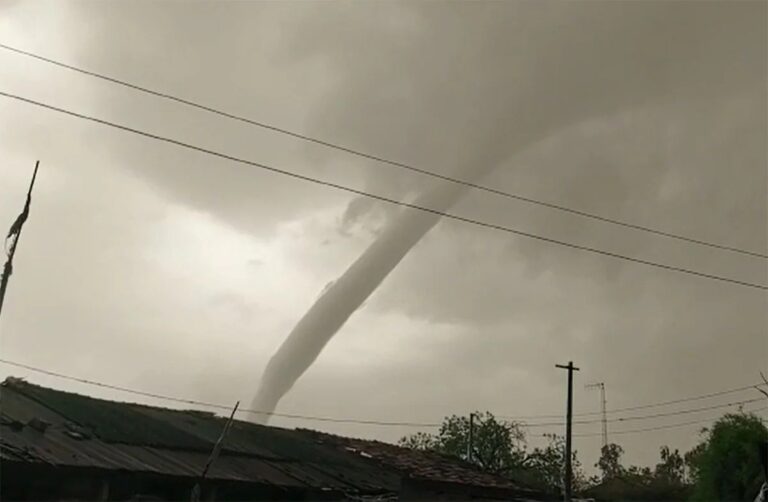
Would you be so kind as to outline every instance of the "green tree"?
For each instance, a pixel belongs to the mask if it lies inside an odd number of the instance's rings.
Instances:
[[[655,480],[660,483],[676,486],[683,486],[685,479],[685,465],[684,460],[677,449],[672,452],[668,446],[663,446],[660,450],[660,454],[661,462],[656,465],[654,473]]]
[[[687,472],[687,479],[692,484],[698,484],[698,480],[700,479],[700,469],[699,467],[702,463],[702,457],[706,450],[707,445],[706,441],[699,443],[699,444],[684,454],[684,461]],[[700,431],[703,436],[707,433],[708,429],[705,428]]]
[[[513,422],[499,421],[489,412],[474,414],[472,462],[488,472],[509,477],[527,485],[536,486],[544,491],[562,491],[565,460],[565,441],[563,437],[555,435],[548,435],[549,443],[546,447],[536,448],[529,453],[526,448],[525,435],[520,425]],[[400,439],[399,444],[408,448],[434,451],[455,456],[466,460],[469,432],[469,417],[453,416],[445,418],[438,433],[432,434],[420,432]],[[572,455],[573,484],[575,492],[582,491],[588,483],[575,451]]]
[[[692,451],[696,452],[685,457],[693,467],[695,484],[693,500],[700,501],[725,500],[732,501],[751,501],[758,492],[764,477],[760,460],[758,446],[768,440],[768,431],[759,417],[752,414],[739,413],[726,415],[717,421],[711,429],[704,432],[703,442]]]
[[[562,436],[554,435],[547,435],[550,444],[543,448],[535,448],[525,459],[524,465],[531,479],[536,485],[550,489],[555,488],[562,492],[564,485],[565,459],[565,440]],[[573,487],[575,492],[579,492],[587,488],[588,482],[577,457],[577,452],[573,450],[571,459]]]
[[[437,437],[431,434],[422,432],[417,432],[417,433],[401,438],[399,444],[404,447],[417,450],[438,450],[438,442]]]
[[[602,478],[605,480],[619,477],[624,473],[624,469],[621,464],[621,457],[624,452],[623,448],[617,444],[612,443],[602,447],[600,459],[598,461],[595,465],[595,467],[599,468],[602,474]]]
[[[652,483],[654,479],[654,474],[652,470],[648,467],[631,466],[624,472],[623,477],[639,485],[648,485]]]
[[[474,419],[471,461],[486,471],[497,474],[507,474],[513,469],[522,465],[525,458],[525,435],[517,423],[497,420],[490,412],[481,413],[475,412]],[[467,460],[470,425],[469,417],[453,415],[444,420],[437,434],[418,433],[402,438],[398,444],[409,448],[431,450],[455,456]]]
[[[600,459],[596,465],[602,472],[602,479],[598,482],[594,483],[588,494],[602,500],[667,501],[679,501],[686,500],[689,495],[689,488],[685,483],[685,461],[678,450],[672,451],[666,445],[660,448],[660,461],[654,468],[634,466],[624,467],[621,463],[621,457],[624,451],[620,445],[612,444],[602,448]]]

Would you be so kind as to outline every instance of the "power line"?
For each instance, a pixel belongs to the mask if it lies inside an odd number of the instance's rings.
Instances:
[[[507,198],[537,205],[591,219],[695,244],[762,258],[768,258],[766,254],[706,241],[623,221],[568,207],[515,194],[424,169],[328,141],[316,138],[225,111],[163,92],[82,68],[1,43],[0,48],[63,68],[112,83],[224,117],[308,142],[401,169],[418,173],[427,176]]]
[[[694,270],[636,258],[591,247],[572,243],[527,232],[500,225],[469,218],[394,199],[296,173],[234,156],[137,129],[51,105],[13,94],[0,91],[0,95],[15,100],[128,132],[205,154],[262,169],[275,173],[377,200],[437,215],[446,218],[554,244],[653,267],[763,290],[768,290],[768,286],[702,272]]]
[[[184,404],[208,407],[217,409],[230,410],[230,406],[202,401],[180,398],[138,390],[87,379],[72,376],[0,358],[1,363],[39,373],[76,382],[131,394]],[[326,417],[271,412],[249,409],[239,409],[237,412],[261,415],[267,415],[275,417],[337,423],[349,423],[367,425],[413,427],[437,427],[442,424],[436,423],[412,422],[397,422]]]
[[[38,373],[80,383],[141,396],[183,404],[199,406],[230,411],[231,407],[227,405],[181,398],[134,389],[69,375],[5,359],[0,358],[0,363],[24,369]],[[271,412],[249,409],[239,409],[237,413],[243,413],[274,416],[275,417],[331,423],[343,423],[363,425],[433,428],[441,426],[441,423],[429,422],[401,421],[388,421],[319,416]],[[654,418],[682,414],[756,402],[763,399],[759,398],[721,405],[652,416],[629,417],[625,420]],[[559,426],[563,423],[531,423],[533,424],[522,424],[527,427],[550,426]],[[581,421],[574,424],[582,424],[594,423],[598,421]],[[578,434],[583,437],[586,434]]]
[[[714,417],[714,418],[691,421],[645,428],[617,431],[612,431],[612,434],[626,434],[646,432],[668,429],[704,423],[710,423],[719,419],[721,417]],[[582,434],[574,434],[574,437],[593,437],[601,435],[603,433],[586,433]],[[750,410],[751,413],[760,412],[768,410],[768,407],[758,408],[759,409]]]
[[[747,390],[754,390],[755,385],[749,385],[736,388],[704,394],[696,396],[665,401],[651,404],[625,407],[611,410],[607,413],[618,413],[628,411],[636,411],[634,410],[658,407],[710,398],[733,393],[740,392]]]
[[[681,403],[705,399],[755,389],[755,384],[745,386],[689,397],[659,402],[606,410],[608,414],[614,414],[629,411],[633,411],[641,409],[656,408]],[[557,414],[540,415],[524,416],[499,416],[502,418],[513,420],[538,419],[549,418],[562,418],[562,413]],[[574,413],[574,416],[590,416],[601,415],[601,410],[596,412]],[[761,382],[756,385],[766,385]]]
[[[708,410],[726,408],[736,406],[762,401],[765,398],[755,398],[746,400],[726,403],[704,407],[695,408],[683,410],[679,410],[674,412],[659,413],[648,415],[624,417],[617,418],[609,421],[614,423],[619,422],[641,420],[686,414],[695,413]]]
[[[622,417],[614,419],[607,419],[607,423],[613,423],[629,421],[644,420],[672,416],[694,413],[716,409],[739,406],[764,400],[764,398],[755,398],[751,399],[697,408],[682,410],[671,412],[626,417]],[[566,424],[564,422],[534,423],[527,424],[523,422],[521,425],[529,427],[561,426]],[[581,425],[588,424],[599,423],[603,421],[601,418],[594,420],[588,420],[574,421],[573,424]]]

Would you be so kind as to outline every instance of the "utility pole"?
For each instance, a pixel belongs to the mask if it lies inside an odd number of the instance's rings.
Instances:
[[[7,259],[3,269],[2,276],[0,279],[0,315],[2,312],[2,308],[5,294],[10,277],[13,271],[13,260],[19,241],[23,226],[27,219],[30,211],[32,189],[34,185],[39,165],[37,160],[30,185],[28,191],[25,204],[22,211],[11,226],[5,241]],[[8,246],[8,240],[12,237],[14,237],[9,248]]]
[[[568,370],[567,414],[566,420],[565,477],[564,498],[565,502],[572,502],[572,467],[571,463],[572,457],[572,414],[573,392],[573,371],[579,371],[579,368],[573,366],[573,362],[569,361],[568,365],[556,365],[557,368]]]
[[[202,485],[212,465],[217,458],[222,448],[226,436],[234,420],[234,416],[241,402],[237,401],[228,420],[225,425],[220,435],[198,480],[191,491],[191,502],[199,502],[201,497],[202,489]]]
[[[473,453],[474,431],[474,412],[471,412],[469,418],[469,429],[468,433],[467,454],[467,458],[468,462],[472,462]]]
[[[608,428],[606,402],[606,397],[605,386],[604,382],[599,382],[597,383],[589,384],[585,386],[585,389],[600,389],[601,395],[601,404],[602,426],[602,432],[603,446],[605,449],[608,445]]]

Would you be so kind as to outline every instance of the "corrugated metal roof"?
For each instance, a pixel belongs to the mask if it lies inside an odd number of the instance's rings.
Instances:
[[[378,490],[383,486],[397,486],[399,480],[397,474],[383,471],[371,462],[362,462],[353,455],[330,448],[323,447],[292,430],[264,426],[238,421],[231,427],[223,450],[240,454],[255,455],[266,460],[281,460],[276,465],[298,479],[307,479],[309,484],[317,484],[322,481],[323,486],[337,486],[347,489],[356,487],[368,490]],[[143,412],[164,420],[199,437],[206,437],[212,444],[217,439],[225,420],[219,417],[209,417],[163,409],[144,409]],[[301,469],[291,465],[287,461],[299,462]]]
[[[17,392],[77,424],[90,430],[104,442],[131,444],[202,451],[210,451],[210,442],[179,429],[161,419],[157,419],[139,411],[146,406],[134,404],[114,402],[71,393],[63,392],[28,384],[17,383],[13,388]]]
[[[0,386],[0,400],[3,412],[0,427],[0,459],[21,462],[31,462],[65,466],[154,473],[195,478],[201,472],[226,420],[207,413],[179,411],[127,403],[118,403],[40,387],[12,379]],[[210,479],[248,482],[287,488],[330,490],[346,493],[375,493],[394,492],[400,487],[398,474],[379,469],[375,464],[318,444],[293,431],[237,421],[233,424],[221,454],[208,473]],[[48,424],[43,433],[29,425],[33,419]]]
[[[144,407],[140,412],[153,418],[170,424],[179,430],[205,440],[208,445],[215,443],[219,436],[226,422],[226,418],[213,415],[206,415],[173,410]],[[248,432],[248,427],[244,427],[240,422],[234,422],[228,433],[227,438],[222,451],[259,456],[261,458],[269,458],[277,460],[284,458],[268,448],[263,441]],[[209,446],[206,451],[211,451]]]
[[[0,386],[1,419],[0,424],[0,460],[41,463],[63,466],[152,473],[194,478],[200,474],[225,423],[225,419],[206,412],[173,410],[128,403],[119,403],[41,387],[15,379],[9,379]],[[209,479],[247,482],[293,490],[330,491],[347,494],[381,494],[399,492],[402,477],[446,484],[485,487],[517,494],[526,493],[526,489],[504,478],[484,473],[458,459],[433,453],[416,451],[381,442],[348,438],[306,430],[290,430],[236,421],[231,428],[220,455],[208,474]]]
[[[332,446],[342,450],[375,460],[385,467],[396,469],[412,478],[445,483],[470,485],[512,490],[516,492],[533,492],[525,487],[519,485],[508,479],[486,473],[456,458],[432,452],[414,450],[378,441],[350,438],[308,430],[300,431],[320,444]]]

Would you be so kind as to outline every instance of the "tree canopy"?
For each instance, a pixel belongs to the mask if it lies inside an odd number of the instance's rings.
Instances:
[[[754,415],[738,413],[726,415],[717,421],[712,428],[703,432],[703,441],[686,456],[689,463],[693,467],[692,476],[695,487],[693,500],[699,501],[722,500],[737,501],[752,501],[766,478],[760,458],[760,447],[765,448],[765,444],[768,440],[768,431],[760,418]]]
[[[760,456],[760,447],[768,447],[768,431],[759,417],[751,414],[738,413],[725,415],[709,429],[702,430],[702,441],[685,454],[664,444],[659,450],[659,461],[652,467],[626,466],[622,464],[623,448],[617,444],[609,444],[601,449],[601,456],[595,465],[600,471],[600,477],[587,478],[574,451],[572,459],[574,491],[603,500],[676,500],[711,501],[715,500],[752,501],[758,492],[765,476]],[[564,437],[548,434],[548,445],[528,450],[523,425],[496,419],[490,412],[475,413],[471,457],[468,456],[470,417],[448,416],[436,434],[420,432],[401,439],[400,445],[411,448],[436,451],[470,461],[487,472],[510,477],[516,481],[553,493],[562,492],[565,458]]]
[[[474,412],[472,450],[471,461],[487,472],[504,475],[521,464],[525,456],[525,436],[519,425],[513,422],[499,421],[489,412],[482,413]],[[401,439],[400,445],[412,448],[432,450],[452,455],[467,460],[470,430],[470,418],[456,415],[444,419],[438,434],[430,434],[421,432]]]
[[[487,472],[512,477],[517,481],[552,492],[561,491],[563,486],[564,460],[564,438],[556,435],[548,436],[549,442],[547,446],[528,451],[524,432],[521,425],[514,422],[499,420],[489,412],[481,413],[475,412],[474,419],[472,450],[471,460],[468,456],[470,417],[451,416],[444,420],[438,433],[432,434],[421,432],[400,439],[400,445],[411,448],[436,451],[470,461]],[[582,471],[575,452],[572,453],[574,487],[586,487],[586,478]]]

